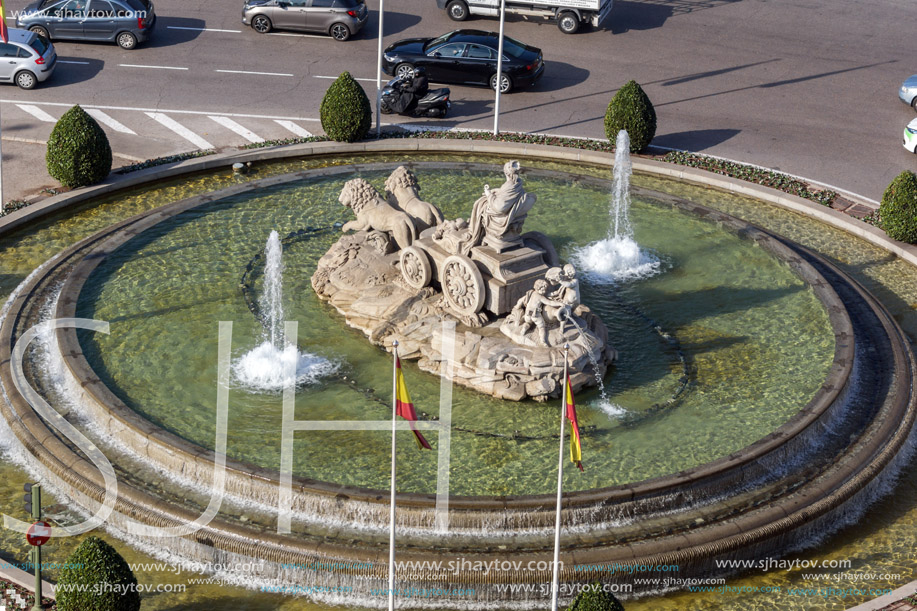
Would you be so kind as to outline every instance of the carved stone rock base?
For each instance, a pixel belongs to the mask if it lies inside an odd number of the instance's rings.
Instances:
[[[585,331],[585,338],[571,325],[567,326],[561,338],[559,326],[549,330],[551,347],[528,345],[525,336],[518,343],[501,331],[505,317],[485,324],[486,320],[460,321],[449,310],[440,292],[434,287],[416,289],[407,285],[400,271],[398,253],[384,254],[366,231],[343,236],[319,261],[311,282],[318,296],[332,305],[343,315],[349,325],[364,332],[372,342],[390,351],[394,339],[399,341],[399,355],[404,359],[417,359],[421,369],[439,375],[442,359],[441,332],[443,319],[456,321],[454,377],[456,383],[499,398],[517,401],[530,398],[541,401],[560,396],[564,362],[563,343],[569,343],[569,369],[574,390],[596,384],[595,369],[602,377],[616,356],[615,350],[607,346],[607,331],[602,322],[588,308],[581,306],[575,312],[577,322]]]

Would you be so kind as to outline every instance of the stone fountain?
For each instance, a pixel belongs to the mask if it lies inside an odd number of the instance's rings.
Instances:
[[[360,177],[346,182],[338,200],[358,217],[341,228],[348,233],[339,239],[319,261],[311,282],[316,293],[343,314],[350,325],[363,331],[376,345],[389,346],[397,339],[402,358],[419,360],[420,368],[437,374],[443,357],[437,332],[445,318],[457,321],[455,382],[505,400],[545,399],[559,395],[564,366],[563,345],[569,344],[571,382],[575,390],[601,380],[617,353],[608,343],[607,327],[581,300],[575,268],[570,263],[562,266],[549,237],[534,231],[523,233],[523,223],[538,198],[524,189],[517,160],[504,164],[505,183],[493,190],[486,184],[468,219],[446,220],[437,205],[421,200],[415,173],[401,165],[387,179],[385,197]]]

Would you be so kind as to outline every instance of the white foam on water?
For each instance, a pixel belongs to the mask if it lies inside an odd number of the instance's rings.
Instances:
[[[340,367],[337,363],[307,352],[300,352],[294,345],[288,345],[282,350],[277,348],[270,341],[266,341],[245,354],[233,364],[232,370],[236,381],[242,386],[251,390],[273,392],[279,391],[291,384],[297,387],[317,382],[322,378],[334,373]]]
[[[654,254],[641,248],[631,237],[619,235],[594,242],[574,250],[572,257],[578,269],[592,282],[608,284],[626,280],[643,279],[658,274],[662,268],[662,261]]]
[[[607,415],[612,418],[617,419],[623,418],[628,412],[625,408],[607,399],[602,399],[593,405],[603,411]]]

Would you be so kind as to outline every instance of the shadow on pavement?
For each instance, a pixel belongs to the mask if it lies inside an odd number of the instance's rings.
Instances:
[[[36,87],[37,90],[65,86],[90,80],[98,74],[104,66],[104,61],[93,58],[65,56],[58,55],[58,64],[50,78]],[[63,62],[75,62],[73,64]]]
[[[157,15],[156,24],[156,29],[149,40],[139,45],[137,49],[150,48],[160,48],[189,42],[199,37],[201,33],[201,29],[206,27],[205,21],[199,19]]]
[[[655,136],[651,144],[654,146],[695,151],[702,151],[722,143],[739,134],[742,130],[730,129],[707,129],[705,130],[693,130]]]

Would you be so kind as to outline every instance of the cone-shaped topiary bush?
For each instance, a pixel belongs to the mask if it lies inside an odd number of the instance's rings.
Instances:
[[[352,142],[362,139],[371,127],[372,121],[372,110],[368,99],[362,87],[353,78],[349,72],[343,72],[327,90],[320,107],[320,117],[322,126],[327,136],[335,141],[344,142]]]
[[[107,137],[96,121],[78,105],[68,110],[55,125],[48,141],[46,159],[48,173],[64,185],[70,187],[79,187],[95,184],[105,179],[111,171],[112,163],[112,153]]]
[[[597,582],[582,589],[568,608],[567,611],[624,611],[623,605],[618,601],[614,595],[609,592],[604,592],[601,584]]]
[[[113,547],[97,537],[91,536],[84,540],[70,556],[61,572],[56,590],[57,608],[61,611],[138,611],[140,607],[140,596],[136,589],[137,581],[127,563]],[[85,586],[82,592],[80,586]]]
[[[655,135],[657,123],[656,114],[653,106],[647,95],[636,81],[631,80],[618,91],[609,103],[604,120],[605,134],[610,141],[614,142],[619,131],[623,129],[629,133],[631,145],[630,152],[637,152],[649,145]]]
[[[879,211],[882,227],[890,238],[913,244],[917,243],[917,175],[910,171],[903,171],[890,184],[884,192]]]

